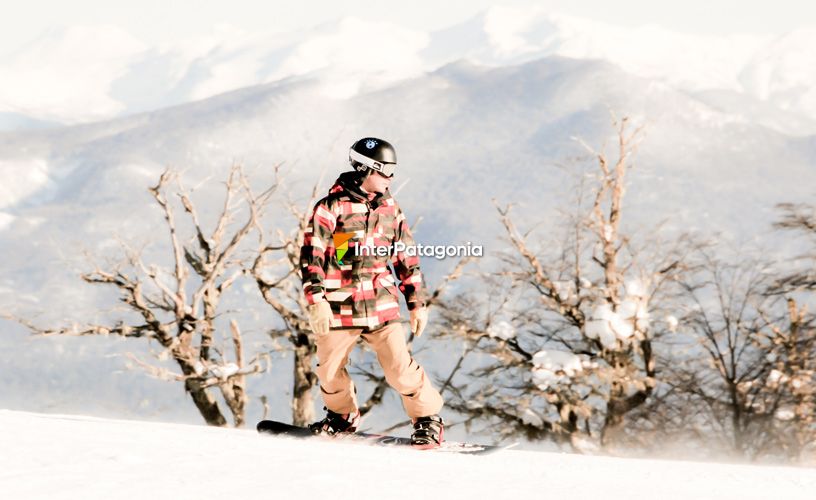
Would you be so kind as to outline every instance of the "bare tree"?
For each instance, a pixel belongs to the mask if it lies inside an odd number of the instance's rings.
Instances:
[[[703,253],[704,266],[701,271],[682,283],[693,305],[680,323],[696,340],[705,363],[694,362],[698,358],[693,350],[673,371],[672,383],[680,392],[692,396],[686,411],[686,426],[696,425],[696,433],[710,441],[718,441],[737,455],[750,459],[773,457],[796,461],[804,459],[816,434],[814,427],[816,395],[816,334],[813,315],[807,311],[807,303],[813,299],[814,279],[812,265],[780,276],[777,263],[756,260],[730,265]],[[809,205],[779,204],[781,216],[774,226],[812,238],[816,236],[816,215]],[[805,255],[801,260],[812,261],[816,255]]]
[[[669,287],[684,270],[684,261],[690,247],[678,240],[665,245],[654,235],[640,248],[621,229],[626,178],[642,130],[625,119],[615,122],[618,155],[612,162],[607,154],[584,145],[591,152],[599,171],[592,184],[588,204],[584,200],[585,185],[578,185],[575,212],[568,217],[561,245],[553,244],[537,252],[512,220],[510,207],[497,207],[512,250],[503,256],[505,269],[486,273],[483,284],[485,296],[462,296],[447,306],[446,325],[449,333],[467,341],[461,362],[467,368],[453,388],[457,400],[451,404],[472,422],[491,422],[500,434],[523,434],[532,439],[550,438],[571,443],[578,450],[595,441],[607,447],[621,439],[625,417],[646,402],[656,387],[655,335],[670,327],[650,319],[660,314],[669,295]]]
[[[287,340],[288,346],[281,349],[291,348],[294,354],[292,404],[292,417],[293,425],[305,426],[315,421],[313,390],[317,383],[317,377],[312,368],[313,360],[316,350],[308,320],[307,305],[302,289],[299,266],[300,250],[309,221],[309,212],[298,208],[297,204],[290,201],[286,206],[295,220],[294,228],[288,234],[278,228],[277,235],[278,242],[273,245],[266,244],[262,238],[255,260],[251,268],[251,272],[265,300],[276,312],[285,324],[283,328],[268,331],[273,339],[283,338]],[[318,187],[317,183],[313,189],[307,206],[311,207],[316,201]],[[281,255],[275,259],[276,253]]]
[[[767,337],[772,347],[766,358],[771,364],[772,368],[765,381],[767,392],[765,406],[769,406],[768,400],[778,408],[774,413],[774,431],[778,451],[787,459],[793,461],[806,461],[813,463],[816,458],[816,319],[812,313],[808,313],[805,307],[800,307],[792,296],[785,300],[787,307],[786,314],[779,314],[776,320],[769,320],[769,329]]]
[[[781,278],[774,284],[774,292],[781,293],[798,290],[816,290],[816,207],[805,204],[799,204],[784,203],[776,205],[782,216],[773,224],[776,228],[795,233],[809,238],[813,247],[812,253],[802,257],[808,264],[802,269]]]
[[[773,355],[775,369],[779,375],[774,382],[786,390],[787,396],[782,416],[787,423],[781,444],[791,459],[804,460],[803,454],[809,447],[811,461],[816,457],[816,450],[813,445],[816,441],[816,326],[813,312],[807,312],[807,302],[802,305],[798,304],[795,296],[801,296],[800,301],[808,301],[814,307],[816,284],[816,206],[803,204],[781,204],[777,207],[782,213],[781,218],[774,224],[776,228],[791,231],[808,238],[811,245],[810,253],[804,256],[805,265],[799,270],[774,282],[767,293],[771,295],[782,295],[786,296],[787,314],[781,320],[769,321],[773,335],[771,339],[776,348]]]
[[[672,383],[683,391],[693,396],[689,406],[686,425],[702,426],[698,433],[710,442],[720,441],[722,447],[748,459],[774,457],[798,460],[809,442],[814,438],[814,407],[816,392],[816,360],[816,335],[812,316],[799,306],[794,298],[776,293],[779,282],[773,283],[772,264],[751,261],[729,266],[705,254],[706,266],[698,275],[682,283],[692,304],[681,322],[681,330],[687,330],[696,341],[683,360],[679,358]]]
[[[229,409],[235,426],[244,424],[246,402],[246,375],[262,372],[261,355],[246,360],[240,327],[234,318],[230,323],[229,334],[218,337],[217,320],[222,297],[243,273],[246,257],[241,256],[241,245],[258,227],[258,221],[277,184],[258,194],[253,193],[241,168],[235,164],[229,172],[223,206],[212,231],[206,233],[191,198],[191,193],[183,187],[178,174],[167,169],[149,191],[163,213],[172,254],[173,270],[144,262],[139,252],[126,248],[127,259],[112,270],[97,269],[81,276],[88,283],[115,287],[122,301],[139,321],[118,320],[112,325],[89,325],[44,329],[20,319],[34,333],[46,335],[112,335],[156,341],[161,348],[155,355],[160,360],[170,359],[176,363],[179,373],[129,354],[130,358],[150,374],[165,379],[182,382],[200,414],[209,425],[225,426],[227,421],[214,393],[216,389]],[[194,233],[188,238],[184,238],[177,224],[176,213],[180,204]],[[243,222],[235,224],[236,218],[244,211]],[[170,184],[176,187],[171,194]]]
[[[681,330],[687,329],[696,341],[689,350],[685,359],[678,359],[678,382],[697,397],[692,406],[705,417],[702,421],[709,429],[709,439],[723,438],[724,447],[746,456],[755,455],[768,446],[770,423],[779,402],[770,402],[769,408],[763,399],[763,382],[771,372],[771,364],[766,355],[771,351],[764,331],[768,326],[765,311],[771,306],[763,294],[768,274],[767,269],[756,263],[741,266],[726,265],[704,254],[706,265],[696,278],[690,277],[682,283],[692,303],[687,314],[681,319]]]

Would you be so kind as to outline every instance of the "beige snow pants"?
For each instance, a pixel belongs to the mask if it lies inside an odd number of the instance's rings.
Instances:
[[[396,321],[377,330],[363,333],[363,329],[333,330],[323,336],[317,336],[316,341],[318,364],[316,372],[320,382],[321,393],[326,407],[336,413],[349,413],[358,411],[355,387],[346,369],[350,354],[360,336],[375,352],[385,375],[386,380],[401,396],[404,407],[409,417],[413,418],[438,414],[443,404],[442,396],[432,385],[422,367],[418,365],[408,352],[402,325]]]

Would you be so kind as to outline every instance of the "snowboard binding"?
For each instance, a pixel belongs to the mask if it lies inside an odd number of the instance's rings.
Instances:
[[[411,442],[412,446],[423,449],[436,448],[440,446],[443,442],[444,424],[442,417],[435,415],[420,417],[413,420],[414,431],[411,438]]]
[[[334,412],[325,407],[323,408],[327,412],[325,417],[321,420],[309,425],[309,429],[315,434],[320,434],[333,435],[343,433],[355,433],[360,421],[360,417],[359,412],[344,414]]]

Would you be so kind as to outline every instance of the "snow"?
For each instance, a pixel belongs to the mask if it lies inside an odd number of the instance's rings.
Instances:
[[[572,301],[576,299],[576,293],[575,282],[570,280],[561,280],[557,281],[553,281],[553,285],[557,294],[558,294],[560,298],[565,300]]]
[[[210,370],[212,374],[219,378],[225,379],[241,371],[238,365],[230,362],[223,365],[218,365],[211,368]]]
[[[525,424],[540,428],[543,428],[544,423],[543,419],[531,409],[528,408],[521,414],[522,420]]]
[[[772,384],[776,384],[780,382],[783,382],[787,381],[787,377],[781,372],[773,368],[769,374],[768,378],[768,382]]]
[[[525,37],[525,32],[531,28],[535,17],[531,15],[528,9],[508,6],[493,6],[484,13],[483,29],[490,43],[500,55],[514,55],[534,51],[536,47],[528,43]],[[538,14],[540,10],[536,9],[534,14]]]
[[[543,391],[549,390],[550,388],[559,386],[561,384],[566,382],[565,377],[561,376],[550,370],[541,368],[533,368],[532,373],[532,381],[534,385]]]
[[[508,321],[503,320],[492,324],[488,327],[487,332],[490,337],[499,338],[504,340],[508,340],[516,336],[516,332],[514,327]]]
[[[605,302],[600,303],[593,307],[589,319],[586,324],[585,331],[586,336],[593,339],[599,339],[605,348],[614,349],[619,341],[625,344],[634,335],[636,327],[643,333],[649,326],[650,317],[647,306],[645,285],[638,281],[631,281],[626,283],[626,288],[629,295],[622,300],[616,311],[613,311],[612,306]]]
[[[9,227],[14,221],[16,217],[10,214],[4,212],[0,212],[0,231],[1,231]]]
[[[146,50],[147,46],[120,28],[110,25],[76,26],[52,30],[0,63],[0,110],[26,114],[42,120],[57,120],[70,122],[89,121],[113,116],[124,110],[124,105],[109,94],[110,84],[125,72],[132,58]]]
[[[592,311],[589,319],[586,323],[585,329],[585,333],[588,338],[595,339],[599,339],[604,347],[610,349],[615,347],[617,338],[615,331],[612,327],[612,321],[618,322],[619,318],[612,310],[611,306],[606,303],[602,303],[595,306]]]
[[[648,310],[646,298],[643,296],[630,295],[624,299],[618,309],[618,318],[633,327],[636,325],[643,331],[648,327],[650,316]],[[631,334],[624,337],[629,338]]]
[[[627,296],[627,298],[623,300],[618,308],[618,312],[619,316],[626,320],[630,320],[636,318],[638,314],[639,306],[639,302]]]
[[[14,114],[20,127],[38,120],[66,123],[86,122],[184,103],[249,86],[307,76],[319,78],[318,94],[335,99],[348,99],[361,93],[418,76],[450,63],[464,59],[480,65],[507,66],[550,56],[607,61],[634,75],[659,82],[688,93],[718,89],[768,103],[775,109],[809,120],[816,119],[816,57],[811,49],[816,41],[816,29],[801,29],[778,38],[735,34],[720,36],[678,33],[655,25],[619,26],[561,14],[536,6],[515,7],[496,5],[472,18],[434,33],[354,16],[289,33],[249,32],[224,25],[217,25],[206,35],[152,47],[118,27],[106,25],[72,26],[50,30],[0,60],[0,113]],[[743,106],[739,115],[766,114]]]
[[[789,421],[794,419],[796,415],[794,409],[787,407],[783,407],[778,409],[775,413],[775,418],[784,421]]]
[[[0,209],[8,208],[40,189],[47,186],[49,182],[49,172],[48,163],[42,158],[31,158],[8,160],[0,160],[0,178],[4,179],[0,187]]]
[[[603,236],[604,240],[608,242],[611,241],[613,234],[613,230],[611,225],[607,224],[605,224],[603,228]]]
[[[572,57],[605,59],[619,65],[626,70],[643,77],[657,79],[678,87],[690,90],[705,88],[722,88],[739,90],[738,73],[756,51],[767,42],[767,37],[740,35],[718,36],[693,35],[674,32],[656,25],[645,25],[632,29],[568,16],[557,15],[549,17],[558,28],[559,43],[552,48],[556,54]]]
[[[30,413],[0,410],[0,482],[4,498],[106,499],[251,498],[356,498],[361,499],[472,498],[543,498],[597,498],[600,492],[610,500],[648,497],[666,499],[712,498],[723,499],[810,499],[816,485],[816,471],[804,468],[773,467],[588,456],[557,453],[508,450],[486,456],[463,456],[405,449],[378,448],[362,445],[258,436],[254,431]]]
[[[248,86],[279,81],[308,74],[321,79],[320,95],[342,99],[401,80],[416,76],[431,68],[418,54],[428,45],[429,34],[400,26],[348,17],[335,23],[285,35],[248,33],[231,27],[219,26],[208,36],[181,40],[172,44],[149,46],[115,25],[75,26],[51,30],[0,61],[0,112],[19,113],[29,118],[67,123],[87,122],[202,99]]]
[[[533,357],[533,363],[535,366],[553,371],[562,371],[569,376],[574,376],[582,371],[582,366],[581,359],[571,352],[552,350],[540,350]]]
[[[532,372],[533,382],[540,390],[545,390],[563,383],[567,383],[568,379],[575,376],[583,371],[583,366],[581,358],[570,352],[554,350],[541,350],[534,355],[532,360],[533,366]]]
[[[418,53],[428,45],[428,34],[385,23],[378,23],[347,17],[339,22],[335,28],[321,32],[297,45],[281,63],[277,70],[267,77],[267,81],[274,81],[294,75],[302,75],[321,70],[321,77],[325,83],[321,86],[322,95],[333,98],[344,99],[358,94],[361,88],[370,88],[419,75],[427,68]]]
[[[631,279],[626,281],[625,286],[627,296],[634,297],[638,297],[643,298],[648,297],[648,292],[647,287],[643,280],[637,279]]]
[[[773,102],[782,109],[797,109],[812,116],[816,111],[816,56],[813,47],[816,42],[816,29],[801,29],[775,39],[756,53],[739,75],[741,82],[747,91],[760,99]]]
[[[613,316],[609,324],[617,339],[624,342],[630,339],[634,334],[634,324],[632,320],[618,313]]]

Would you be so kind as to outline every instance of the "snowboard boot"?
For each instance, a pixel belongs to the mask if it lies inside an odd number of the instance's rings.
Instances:
[[[430,415],[432,416],[419,417],[412,420],[414,429],[411,439],[411,444],[415,447],[423,449],[437,448],[442,444],[443,440],[444,423],[442,418],[438,415]]]
[[[347,414],[342,414],[336,413],[324,407],[327,413],[324,419],[309,425],[309,429],[315,434],[321,434],[334,435],[340,433],[355,433],[360,421],[360,417],[359,412]]]

